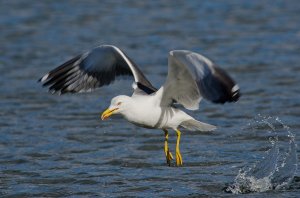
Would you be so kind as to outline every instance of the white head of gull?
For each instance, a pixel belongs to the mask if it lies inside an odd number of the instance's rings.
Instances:
[[[188,130],[197,131],[211,131],[217,128],[215,126],[198,121],[177,107],[181,105],[185,108],[191,110],[197,110],[200,102],[202,98],[206,99],[215,103],[221,103],[237,101],[240,95],[238,86],[226,72],[207,58],[197,53],[185,50],[176,50],[169,52],[168,63],[168,74],[165,83],[157,90],[147,79],[136,64],[122,51],[115,46],[109,45],[101,45],[81,55],[75,57],[58,67],[49,72],[40,79],[44,86],[49,86],[49,92],[62,94],[67,93],[87,92],[111,83],[118,77],[126,75],[134,77],[133,92],[132,96],[127,96],[121,95],[112,99],[109,108],[103,112],[101,117],[103,121],[114,114],[121,114],[125,119],[134,124],[143,127],[148,128],[163,129],[165,136],[165,143],[164,150],[167,163],[170,167],[173,156],[168,147],[168,129],[175,130],[177,134],[176,151],[176,165],[180,167],[183,163],[179,147],[181,133],[178,128],[182,127]]]

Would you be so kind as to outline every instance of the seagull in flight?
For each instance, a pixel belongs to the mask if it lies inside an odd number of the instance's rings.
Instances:
[[[179,129],[182,128],[193,131],[211,131],[217,128],[215,126],[198,121],[183,111],[184,108],[190,110],[198,110],[200,101],[203,98],[214,103],[236,102],[240,96],[239,87],[228,74],[227,72],[214,64],[212,61],[200,54],[186,50],[174,50],[169,52],[168,59],[168,72],[165,83],[158,89],[153,86],[145,76],[137,65],[121,50],[117,47],[112,45],[101,45],[89,51],[75,57],[49,72],[39,80],[45,86],[49,87],[50,92],[59,94],[83,92],[87,92],[103,86],[111,84],[117,78],[123,76],[130,76],[134,78],[133,89],[133,94],[130,96],[120,95],[113,98],[109,107],[101,114],[101,119],[104,120],[115,114],[120,114],[129,122],[144,128],[160,129],[164,131],[164,151],[167,163],[170,167],[173,156],[169,149],[168,142],[169,135],[168,130],[175,130],[177,135],[176,148],[176,166],[182,166],[183,162],[180,150],[180,141],[181,133]]]

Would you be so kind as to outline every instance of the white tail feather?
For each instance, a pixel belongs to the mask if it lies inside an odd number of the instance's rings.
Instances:
[[[191,131],[212,131],[216,129],[217,128],[216,126],[205,123],[192,119],[184,121],[179,125]]]

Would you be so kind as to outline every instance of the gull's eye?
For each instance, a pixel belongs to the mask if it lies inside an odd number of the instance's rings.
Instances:
[[[118,106],[122,104],[122,102],[118,102],[117,104]]]

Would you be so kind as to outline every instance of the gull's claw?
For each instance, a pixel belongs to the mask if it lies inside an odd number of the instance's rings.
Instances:
[[[165,128],[164,130],[165,134],[165,139],[164,150],[166,158],[166,161],[169,167],[171,164],[171,160],[173,160],[173,156],[169,149],[168,144],[168,132]]]
[[[170,165],[171,167],[171,160],[173,160],[173,158],[172,154],[169,150],[169,148],[166,153],[165,151],[166,157],[166,161],[169,167]]]
[[[183,164],[182,158],[181,154],[179,150],[177,150],[176,153],[176,165],[178,166],[182,166]]]

